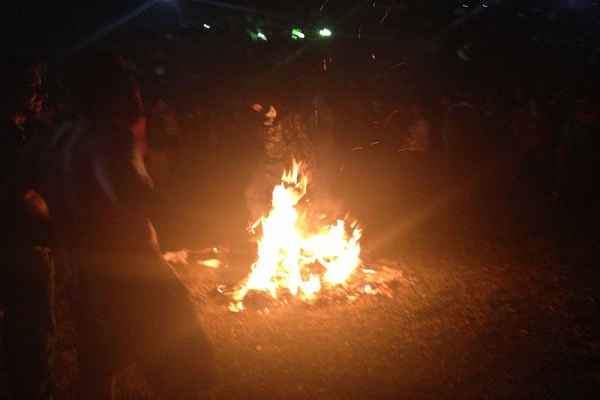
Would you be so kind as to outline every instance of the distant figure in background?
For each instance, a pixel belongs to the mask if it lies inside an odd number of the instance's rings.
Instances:
[[[530,99],[514,112],[511,125],[514,145],[513,148],[516,153],[524,157],[531,157],[542,150],[547,136],[543,125],[544,119],[537,101]]]
[[[169,265],[163,260],[152,218],[158,206],[151,179],[146,170],[144,155],[147,149],[144,108],[138,85],[127,70],[121,58],[106,54],[96,54],[87,59],[73,71],[76,98],[81,108],[81,117],[62,126],[57,131],[47,152],[51,155],[44,189],[59,241],[78,277],[77,319],[79,375],[78,399],[112,399],[115,374],[133,362],[137,363],[154,392],[164,399],[194,399],[211,384],[214,378],[214,366],[211,348],[202,330],[187,292]]]
[[[173,161],[173,157],[176,155],[177,147],[180,142],[179,127],[175,111],[163,100],[159,99],[156,103],[149,118],[148,133],[148,150],[146,154],[146,161],[149,174],[152,178],[157,190],[168,191],[170,186]]]
[[[421,106],[417,104],[413,104],[410,111],[411,117],[411,122],[408,129],[408,141],[407,146],[409,151],[421,153],[426,153],[430,151],[431,144],[430,131],[430,123],[425,117],[424,111]]]
[[[316,163],[316,156],[314,146],[307,132],[306,120],[297,113],[289,113],[283,117],[279,114],[277,109],[271,105],[266,107],[260,104],[253,104],[252,109],[263,119],[260,126],[262,146],[261,151],[262,155],[258,168],[246,190],[245,195],[248,209],[253,222],[259,219],[270,208],[272,191],[275,185],[280,183],[283,172],[291,167],[292,158],[304,164],[304,171],[307,175],[310,182]]]
[[[552,141],[549,128],[537,101],[530,99],[514,111],[511,125],[512,131],[512,144],[513,164],[516,169],[512,187],[515,211],[522,214],[516,218],[520,222],[540,220],[538,212],[547,207],[541,207],[546,203],[551,201],[552,182],[553,178],[552,167]]]
[[[341,152],[338,133],[339,125],[331,100],[322,95],[313,96],[312,106],[313,110],[308,127],[308,131],[314,154],[313,182],[309,182],[311,193],[311,201],[316,211],[332,218],[340,217],[343,209],[342,197],[336,192],[341,190],[339,175],[341,167]]]
[[[36,144],[49,140],[50,128],[39,119],[45,106],[41,64],[14,63],[12,72],[5,72],[3,90],[1,141],[0,172],[1,193],[2,199],[0,205],[4,225],[0,242],[2,246],[2,266],[0,270],[0,300],[6,306],[3,337],[3,352],[8,373],[9,395],[11,399],[51,399],[54,391],[53,367],[55,335],[54,294],[54,267],[50,250],[51,240],[48,208],[36,185],[39,174],[39,156]]]
[[[475,172],[471,167],[480,157],[481,149],[479,145],[485,132],[481,132],[480,110],[468,93],[461,93],[454,101],[450,103],[447,109],[443,130],[443,137],[444,147],[450,160],[456,178],[464,178]]]
[[[597,208],[597,203],[600,198],[600,191],[597,184],[597,172],[600,167],[600,108],[598,100],[582,96],[576,100],[575,109],[564,128],[563,133],[559,141],[559,163],[558,188],[561,198],[561,202],[565,208],[565,215],[570,217],[570,221],[581,228],[585,225],[595,227],[600,216],[594,216],[587,214]]]

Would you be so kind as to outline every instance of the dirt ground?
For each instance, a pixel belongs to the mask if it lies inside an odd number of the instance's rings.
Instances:
[[[458,398],[591,398],[600,386],[600,339],[593,327],[598,297],[583,271],[575,276],[567,269],[549,265],[481,263],[477,265],[455,262],[431,256],[399,264],[407,280],[396,290],[393,298],[365,297],[352,304],[338,304],[319,307],[281,306],[266,312],[250,311],[232,315],[222,306],[208,302],[201,313],[206,329],[216,348],[220,381],[211,393],[211,399],[269,398],[273,399]]]
[[[532,399],[594,398],[600,388],[600,332],[597,321],[600,281],[591,254],[571,249],[568,256],[561,255],[553,241],[530,239],[526,245],[515,246],[473,237],[469,240],[462,236],[428,235],[429,241],[417,235],[390,241],[385,250],[370,252],[368,240],[366,252],[383,264],[401,270],[402,278],[392,297],[365,296],[354,302],[310,306],[291,304],[269,307],[268,311],[252,309],[238,314],[229,312],[210,292],[218,283],[233,283],[245,274],[252,257],[250,253],[233,260],[230,268],[215,272],[193,267],[179,268],[181,275],[197,301],[200,317],[216,351],[219,381],[207,397],[213,399],[399,399],[511,398]],[[122,398],[128,398],[125,381]]]
[[[365,296],[352,303],[337,303],[318,306],[284,305],[234,314],[211,293],[217,284],[234,282],[244,276],[252,259],[251,245],[231,260],[230,267],[215,271],[190,266],[177,269],[198,305],[198,314],[214,346],[217,360],[218,382],[205,398],[214,399],[460,399],[478,398],[501,399],[535,399],[594,398],[600,390],[600,331],[597,316],[600,288],[593,247],[564,243],[551,234],[540,238],[533,232],[520,236],[502,233],[498,224],[487,230],[463,218],[446,213],[412,218],[418,222],[401,225],[413,212],[384,213],[380,210],[402,209],[393,198],[377,195],[387,190],[387,184],[370,187],[369,196],[380,201],[359,207],[360,198],[348,204],[365,224],[365,258],[401,270],[403,278],[391,297]],[[59,383],[62,390],[57,400],[69,399],[76,354],[72,346],[72,327],[60,326]],[[134,368],[119,378],[119,399],[152,399]],[[233,225],[224,223],[219,229],[230,233]]]

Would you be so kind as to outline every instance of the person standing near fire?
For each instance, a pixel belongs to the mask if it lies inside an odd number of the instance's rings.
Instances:
[[[50,249],[49,213],[46,204],[35,188],[33,176],[36,164],[36,158],[29,158],[28,148],[34,143],[46,141],[50,134],[50,127],[41,120],[45,97],[42,76],[43,64],[19,59],[12,63],[12,71],[5,71],[4,77],[2,110],[1,147],[1,200],[2,220],[5,224],[1,241],[3,248],[2,264],[0,268],[0,299],[5,307],[4,328],[1,335],[8,376],[9,399],[52,399],[54,386],[53,367],[55,335],[54,298],[54,266]]]
[[[152,222],[152,216],[159,205],[153,191],[153,182],[146,170],[144,159],[146,148],[146,120],[139,87],[121,58],[110,54],[95,53],[88,57],[84,56],[72,73],[76,101],[82,106],[79,118],[69,122],[57,129],[47,153],[53,155],[48,163],[44,195],[47,200],[57,237],[78,277],[78,305],[77,316],[79,373],[78,398],[110,400],[114,395],[114,378],[117,372],[135,362],[156,394],[161,398],[176,399],[196,398],[210,386],[214,379],[214,362],[211,348],[198,320],[187,291],[161,254],[157,235]]]
[[[258,167],[245,192],[246,203],[252,222],[256,221],[269,209],[273,187],[280,183],[281,177],[284,171],[290,168],[293,159],[303,164],[303,172],[311,182],[316,164],[316,153],[311,139],[308,133],[305,121],[300,114],[291,112],[284,116],[280,115],[280,111],[272,105],[266,106],[257,103],[251,106],[252,110],[256,113],[260,120],[259,133],[259,139],[261,143],[261,155]]]

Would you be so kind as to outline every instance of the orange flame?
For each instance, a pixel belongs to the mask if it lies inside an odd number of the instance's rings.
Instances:
[[[258,242],[258,257],[246,281],[234,294],[230,310],[235,312],[243,310],[243,299],[250,290],[267,292],[276,299],[279,291],[285,290],[305,301],[313,300],[322,287],[344,284],[360,264],[360,245],[361,231],[354,223],[348,228],[343,220],[339,220],[333,225],[324,226],[310,230],[304,213],[299,212],[299,203],[307,191],[308,179],[302,172],[303,165],[294,160],[292,169],[283,173],[282,182],[275,187],[272,194],[272,207],[268,215],[264,216],[251,227],[252,232],[260,226],[262,230],[262,236]],[[311,272],[309,267],[317,264],[325,271],[321,274]]]

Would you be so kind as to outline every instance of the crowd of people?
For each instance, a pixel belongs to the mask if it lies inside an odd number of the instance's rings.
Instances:
[[[1,335],[11,397],[15,399],[51,398],[53,390],[53,365],[56,336],[53,275],[58,264],[75,271],[79,377],[78,398],[110,398],[115,374],[124,366],[136,361],[154,391],[169,399],[191,398],[214,382],[214,359],[187,293],[162,254],[178,240],[166,234],[161,247],[160,235],[191,188],[213,185],[202,193],[206,202],[232,201],[247,219],[257,219],[268,205],[270,191],[292,156],[304,161],[315,180],[315,203],[333,213],[342,212],[328,189],[340,185],[339,172],[371,150],[385,148],[385,161],[408,170],[416,186],[427,186],[435,197],[459,187],[479,198],[478,216],[495,207],[501,218],[527,221],[538,209],[561,220],[555,229],[593,229],[599,210],[594,174],[599,165],[600,103],[594,81],[555,82],[557,76],[532,73],[518,79],[497,79],[499,75],[469,77],[465,51],[451,63],[422,67],[433,60],[400,59],[389,68],[377,67],[379,54],[321,47],[301,54],[296,47],[274,52],[255,44],[219,50],[211,64],[196,54],[198,42],[166,35],[132,53],[132,61],[108,53],[91,51],[47,73],[43,62],[14,62],[12,71],[3,74],[2,129],[2,217],[12,229],[4,229],[1,290],[4,313]],[[215,180],[235,190],[218,192]]]

